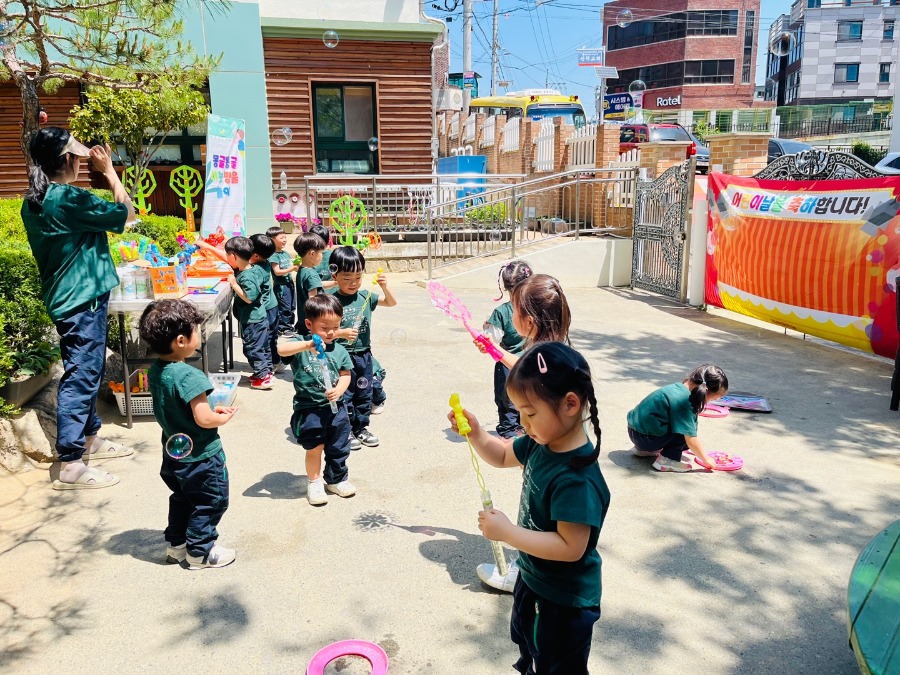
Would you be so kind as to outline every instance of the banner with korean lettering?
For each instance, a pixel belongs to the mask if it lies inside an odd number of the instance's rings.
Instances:
[[[709,210],[705,299],[708,304],[717,306],[893,359],[898,347],[896,288],[900,274],[900,177],[819,181],[792,181],[758,180],[714,173],[710,175],[708,190]]]
[[[246,235],[245,128],[244,120],[222,117],[210,113],[208,117],[205,190],[201,228],[203,236],[207,236],[220,228],[228,236]]]

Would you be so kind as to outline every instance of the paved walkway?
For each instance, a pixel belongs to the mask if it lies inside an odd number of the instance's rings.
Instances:
[[[452,391],[490,427],[496,422],[491,387],[492,363],[473,348],[462,328],[436,311],[411,275],[392,278],[400,306],[376,312],[374,349],[388,371],[388,409],[371,424],[382,445],[352,454],[349,467],[360,494],[317,509],[306,504],[302,455],[287,433],[292,387],[285,375],[270,393],[240,389],[236,418],[222,430],[231,476],[232,503],[220,527],[222,542],[237,549],[238,561],[226,569],[193,572],[162,564],[167,491],[159,478],[159,428],[150,417],[125,430],[114,410],[103,410],[107,434],[137,448],[135,457],[106,462],[123,480],[111,490],[53,493],[43,471],[0,478],[0,670],[8,672],[128,673],[176,671],[302,673],[314,651],[338,639],[361,638],[380,643],[391,657],[391,674],[509,674],[515,655],[507,628],[512,598],[481,586],[474,574],[476,564],[490,559],[489,547],[476,528],[479,499],[465,444],[447,430],[446,401]],[[614,497],[599,543],[604,565],[603,616],[595,633],[591,662],[594,673],[855,673],[857,668],[847,644],[845,597],[850,568],[865,542],[900,513],[900,417],[888,410],[890,364],[678,306],[649,294],[565,286],[573,309],[573,343],[591,362],[604,428],[601,465]],[[723,420],[702,419],[701,434],[708,446],[741,454],[747,467],[737,474],[663,475],[630,455],[624,415],[644,395],[707,360],[723,365],[735,388],[767,394],[776,410],[772,415],[734,414]],[[498,508],[516,514],[521,473],[486,468],[485,476]],[[486,317],[494,305],[488,282],[480,289],[459,289],[475,317]],[[350,675],[369,671],[355,658],[329,670]]]

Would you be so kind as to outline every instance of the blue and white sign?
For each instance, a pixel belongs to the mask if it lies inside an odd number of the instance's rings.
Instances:
[[[620,119],[624,118],[626,111],[633,106],[633,101],[631,95],[627,93],[618,93],[604,96],[604,108],[603,115],[604,119]]]

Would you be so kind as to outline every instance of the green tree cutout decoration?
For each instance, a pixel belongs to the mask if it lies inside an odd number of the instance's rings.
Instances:
[[[194,215],[197,206],[192,199],[202,190],[204,183],[201,173],[195,168],[182,164],[171,172],[169,182],[172,191],[180,198],[179,202],[186,212],[186,220],[189,231],[196,231]]]
[[[357,233],[366,225],[368,216],[362,200],[350,195],[344,195],[333,201],[330,206],[329,213],[332,224],[341,236],[338,242],[343,246],[355,247],[360,250],[364,250],[369,244],[369,240],[364,237],[357,239]]]
[[[135,166],[128,166],[123,173],[123,185],[133,196],[134,205],[137,209],[140,215],[147,215],[151,210],[153,206],[146,200],[155,190],[157,186],[156,178],[151,170],[147,169],[142,169],[139,181],[135,181]]]

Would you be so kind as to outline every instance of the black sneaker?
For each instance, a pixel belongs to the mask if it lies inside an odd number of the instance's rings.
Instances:
[[[296,331],[292,329],[285,329],[279,333],[279,337],[288,338],[288,339],[296,337],[297,335]]]
[[[356,436],[351,433],[349,439],[349,446],[351,451],[355,451],[361,449],[362,445],[360,441]]]
[[[366,428],[365,428],[354,434],[360,443],[369,447],[375,447],[379,445],[379,439]]]

